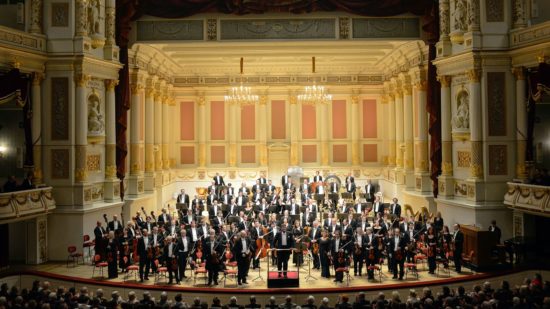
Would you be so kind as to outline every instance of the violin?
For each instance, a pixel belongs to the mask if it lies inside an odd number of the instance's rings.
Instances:
[[[319,244],[316,242],[312,244],[312,250],[313,254],[316,254],[314,255],[318,254],[319,250]]]
[[[230,244],[229,241],[226,245],[225,254],[226,261],[230,261],[233,257],[233,255],[230,248]]]
[[[338,253],[338,263],[342,265],[345,264],[346,259],[345,255],[346,254],[342,251]]]

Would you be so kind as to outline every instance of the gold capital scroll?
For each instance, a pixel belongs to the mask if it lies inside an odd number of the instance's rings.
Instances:
[[[117,178],[116,177],[116,166],[112,165],[109,165],[105,167],[105,177],[109,179]]]
[[[75,74],[74,76],[74,80],[77,86],[80,87],[85,87],[88,82],[90,81],[91,77],[90,75],[84,74]]]
[[[197,102],[198,106],[205,106],[206,102],[206,100],[205,96],[200,96],[197,98]]]
[[[442,165],[442,174],[445,175],[452,175],[453,173],[453,166],[452,162],[443,162]]]
[[[403,92],[405,96],[411,96],[412,94],[412,86],[409,84],[407,84],[403,86]]]
[[[443,88],[447,88],[450,87],[451,81],[451,76],[447,75],[441,75],[437,77],[437,80],[441,83],[441,87]]]
[[[104,83],[107,91],[113,91],[115,87],[119,84],[119,81],[117,80],[111,79],[108,79],[104,80]]]
[[[467,71],[467,75],[470,82],[474,83],[478,83],[480,82],[481,74],[481,70],[479,69],[471,69]]]
[[[33,76],[32,85],[35,86],[40,86],[44,78],[44,74],[40,72],[34,72]]]
[[[513,75],[515,76],[516,80],[525,80],[525,72],[523,67],[514,67],[512,70]]]
[[[426,91],[427,89],[427,81],[423,80],[421,81],[420,81],[416,83],[415,84],[415,88],[419,91]]]

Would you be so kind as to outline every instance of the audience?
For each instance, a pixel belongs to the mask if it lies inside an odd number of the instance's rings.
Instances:
[[[424,287],[421,298],[414,289],[410,290],[405,301],[396,290],[391,293],[387,300],[385,293],[381,292],[370,301],[364,292],[358,292],[352,305],[347,295],[341,295],[335,305],[334,309],[387,309],[402,308],[409,309],[454,308],[468,309],[472,308],[489,309],[504,309],[509,308],[518,309],[539,308],[550,309],[550,281],[544,281],[540,274],[536,274],[533,279],[526,278],[521,286],[511,287],[507,281],[501,281],[499,288],[494,288],[490,282],[486,282],[481,285],[475,285],[469,293],[463,286],[458,287],[456,291],[444,286],[434,294],[430,288]],[[83,308],[96,308],[105,309],[116,308],[131,309],[152,308],[234,309],[253,308],[262,308],[254,295],[250,296],[248,305],[244,306],[239,305],[237,297],[232,295],[228,304],[221,306],[221,301],[216,295],[212,300],[212,305],[198,297],[194,298],[191,305],[186,304],[181,293],[176,294],[172,301],[166,292],[162,292],[158,300],[154,299],[148,291],[142,292],[142,299],[138,300],[135,292],[129,291],[127,301],[116,291],[111,292],[110,299],[106,298],[101,288],[90,293],[85,286],[78,290],[61,286],[54,290],[50,289],[50,282],[34,281],[30,289],[25,288],[21,290],[14,286],[10,288],[5,282],[0,287],[0,309],[17,308],[39,308],[48,309]],[[329,298],[324,297],[318,307],[314,296],[307,297],[303,306],[296,306],[291,295],[287,295],[284,302],[278,305],[274,296],[270,297],[267,304],[263,307],[273,309],[291,308],[296,309],[332,309]]]

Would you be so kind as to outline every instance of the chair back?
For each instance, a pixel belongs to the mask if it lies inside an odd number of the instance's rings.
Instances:
[[[72,245],[69,245],[67,249],[70,254],[74,253],[75,251],[76,253],[76,246]]]
[[[99,263],[101,260],[101,256],[99,254],[95,254],[94,257],[94,261],[95,263]]]

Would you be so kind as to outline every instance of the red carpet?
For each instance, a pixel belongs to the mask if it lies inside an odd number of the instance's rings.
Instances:
[[[299,275],[297,271],[292,272],[288,271],[290,272],[287,272],[287,279],[298,279]],[[274,271],[270,271],[269,274],[269,278],[270,280],[283,279],[278,277],[278,272]]]

